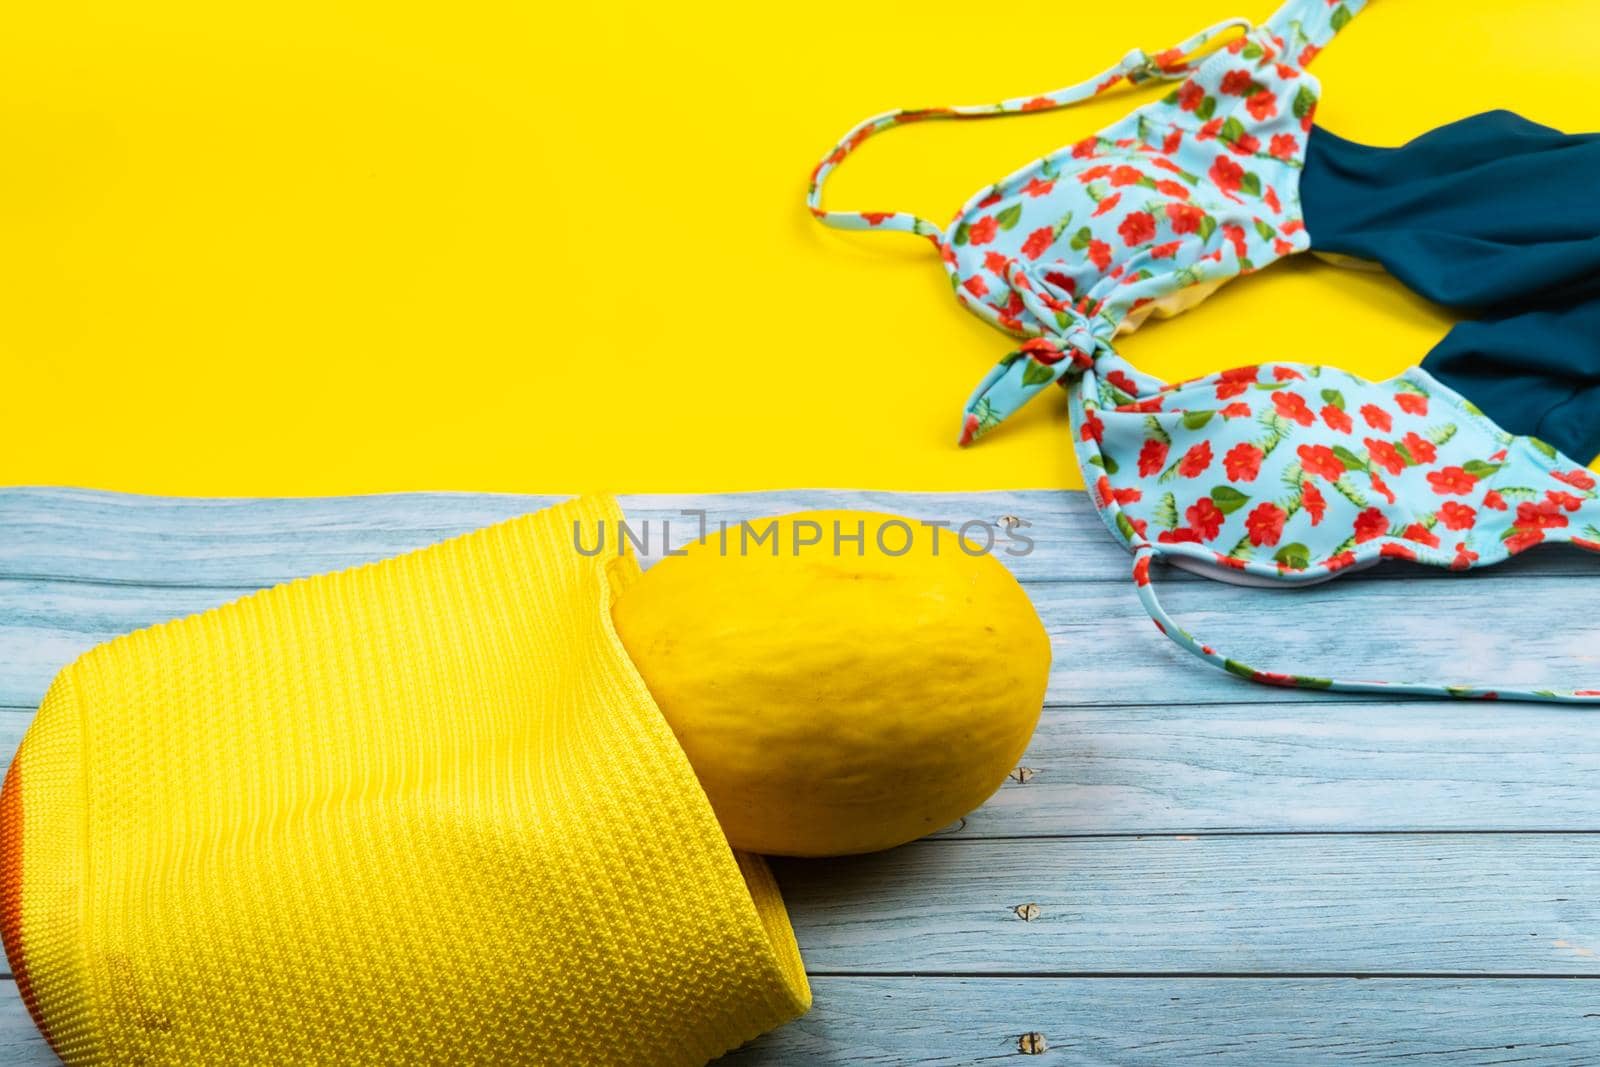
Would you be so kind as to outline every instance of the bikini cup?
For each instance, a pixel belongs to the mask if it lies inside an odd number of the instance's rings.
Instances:
[[[1600,690],[1539,690],[1337,679],[1253,668],[1196,639],[1167,615],[1150,580],[1157,558],[1214,578],[1246,584],[1303,586],[1394,557],[1459,570],[1492,565],[1535,544],[1560,541],[1600,552],[1600,495],[1588,470],[1542,441],[1507,434],[1462,397],[1418,368],[1379,383],[1330,367],[1290,363],[1239,367],[1173,386],[1141,373],[1115,352],[1112,339],[1153,315],[1176,314],[1232,278],[1309,247],[1298,200],[1298,176],[1320,87],[1303,67],[1362,5],[1361,1],[1291,0],[1267,21],[1196,62],[1189,56],[1245,22],[1223,22],[1152,58],[1137,49],[1105,75],[1057,92],[983,107],[891,111],[858,124],[816,168],[808,203],[818,220],[835,228],[908,232],[927,237],[939,250],[961,304],[1003,329],[1029,338],[985,376],[965,408],[961,443],[974,441],[1051,383],[1069,384],[1074,445],[1101,518],[1132,552],[1138,594],[1159,630],[1214,667],[1263,683],[1350,692],[1594,702]],[[935,117],[977,117],[1060,107],[1153,78],[1184,79],[1177,89],[1099,134],[1045,157],[974,196],[945,230],[909,213],[825,211],[819,202],[827,174],[868,137],[892,126]]]

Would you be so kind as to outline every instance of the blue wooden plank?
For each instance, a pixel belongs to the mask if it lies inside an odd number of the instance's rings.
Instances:
[[[732,1067],[765,1067],[782,1064],[966,1065],[996,1061],[1053,1064],[1201,1064],[1245,1067],[1392,1062],[1464,1065],[1592,1063],[1600,1037],[1600,983],[1582,980],[1120,979],[887,979],[824,977],[812,980],[817,1005],[810,1014],[719,1061]],[[1029,1047],[1045,1049],[1037,1059],[1019,1056],[1019,1039],[1026,1035]]]
[[[1591,888],[1600,864],[1600,834],[1406,834],[1131,836],[991,841],[925,841],[871,856],[816,861],[778,860],[775,867],[809,969],[853,974],[1058,975],[1200,973],[1251,974],[1600,976],[1600,905]],[[1030,922],[1017,917],[1016,907],[1037,905]]]
[[[716,1062],[732,1067],[865,1063],[886,1067],[959,1067],[1017,1056],[1021,1037],[1046,1051],[1036,1062],[1047,1064],[1190,1063],[1245,1067],[1263,1064],[1344,1064],[1354,1062],[1444,1062],[1463,1065],[1586,1063],[1600,1035],[1600,983],[1578,979],[1231,979],[1207,978],[1103,979],[969,979],[824,976],[812,979],[816,1003],[809,1014]],[[0,1066],[45,1067],[58,1062],[32,1026],[11,982],[0,982]]]

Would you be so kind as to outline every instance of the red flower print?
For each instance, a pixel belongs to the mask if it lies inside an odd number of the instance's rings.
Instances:
[[[1194,530],[1186,528],[1180,528],[1172,530],[1162,530],[1157,539],[1161,543],[1199,543],[1201,539],[1199,534]]]
[[[1319,54],[1320,50],[1319,46],[1312,44],[1307,44],[1302,50],[1298,58],[1298,65],[1303,68],[1309,65],[1314,58]]]
[[[1369,471],[1369,476],[1373,489],[1385,497],[1388,503],[1392,505],[1396,503],[1396,497],[1394,493],[1387,485],[1376,471]]]
[[[1274,253],[1279,256],[1284,256],[1294,253],[1294,246],[1289,242],[1279,238],[1274,240],[1273,247]]]
[[[1272,368],[1272,375],[1275,381],[1304,380],[1305,376],[1298,370],[1293,367],[1284,365],[1277,365]]]
[[[1397,558],[1412,561],[1417,561],[1417,554],[1409,547],[1393,542],[1389,542],[1380,546],[1380,556],[1384,558]]]
[[[1327,404],[1321,409],[1320,414],[1324,422],[1329,428],[1342,433],[1349,433],[1353,428],[1353,422],[1345,411],[1331,404]]]
[[[1259,473],[1264,454],[1258,446],[1248,442],[1236,444],[1228,451],[1224,458],[1224,467],[1229,480],[1235,482],[1246,482],[1254,480]]]
[[[1478,479],[1458,466],[1449,466],[1439,470],[1427,472],[1426,478],[1437,495],[1468,495],[1476,487]]]
[[[1146,176],[1134,167],[1123,165],[1119,165],[1113,169],[1110,176],[1111,184],[1115,187],[1121,187],[1136,184]]]
[[[1217,375],[1217,398],[1225,399],[1242,394],[1258,381],[1259,365],[1250,365],[1228,369]]]
[[[1451,568],[1457,570],[1465,570],[1478,560],[1479,556],[1476,552],[1469,550],[1464,543],[1457,543],[1455,550],[1456,554],[1451,564]]]
[[[1405,529],[1403,536],[1408,540],[1423,544],[1432,548],[1440,547],[1440,539],[1423,524],[1419,522],[1412,524]]]
[[[1413,415],[1424,416],[1428,414],[1428,397],[1417,394],[1403,392],[1395,394],[1395,403],[1401,410]]]
[[[1099,240],[1091,240],[1087,250],[1088,257],[1097,268],[1103,271],[1108,268],[1111,261],[1111,247],[1106,243]]]
[[[1174,233],[1179,234],[1197,233],[1203,220],[1206,216],[1206,212],[1197,206],[1187,203],[1168,203],[1164,209]]]
[[[1281,213],[1281,204],[1277,195],[1276,191],[1273,187],[1267,186],[1262,195],[1263,202],[1268,206],[1273,213]]]
[[[1094,157],[1098,143],[1098,139],[1092,135],[1074,144],[1071,153],[1073,158],[1081,159]]]
[[[1349,550],[1330,557],[1324,565],[1329,572],[1336,572],[1354,565],[1356,561],[1355,554]]]
[[[1162,152],[1169,155],[1176,153],[1181,145],[1182,135],[1182,130],[1174,128],[1165,136],[1161,148]]]
[[[1216,538],[1226,517],[1209,497],[1201,497],[1185,511],[1185,516],[1191,528],[1195,530],[1204,541]]]
[[[1185,172],[1169,159],[1157,156],[1151,158],[1147,161],[1151,166],[1167,170],[1181,175]]]
[[[962,285],[972,296],[981,298],[987,295],[989,291],[989,287],[982,277],[978,275],[972,275],[963,281]]]
[[[1033,176],[1021,191],[1025,194],[1035,198],[1046,196],[1053,190],[1055,183],[1053,179],[1047,181]]]
[[[1309,480],[1304,480],[1301,485],[1302,499],[1302,505],[1311,518],[1311,525],[1314,527],[1318,525],[1326,513],[1326,500],[1314,483]]]
[[[1233,70],[1225,74],[1220,83],[1220,91],[1228,95],[1243,96],[1251,91],[1254,81],[1250,72],[1246,70]]]
[[[1258,121],[1264,121],[1277,113],[1277,101],[1275,96],[1270,90],[1262,89],[1249,97],[1246,102],[1247,111]]]
[[[1548,501],[1537,502],[1525,501],[1518,504],[1514,525],[1518,527],[1527,527],[1543,529],[1566,527],[1570,522],[1558,504]]]
[[[1117,504],[1122,505],[1139,502],[1142,498],[1142,491],[1136,487],[1127,487],[1123,488],[1116,488],[1111,491],[1111,496]]]
[[[1023,103],[1021,110],[1025,112],[1043,110],[1049,109],[1055,106],[1054,102],[1047,97],[1043,96],[1039,96],[1031,99]]]
[[[875,227],[879,225],[894,214],[893,212],[862,212],[861,216],[869,225]]]
[[[984,263],[984,268],[999,277],[1004,277],[1011,260],[1008,256],[996,251],[990,251],[985,254]]]
[[[1158,439],[1153,438],[1145,440],[1142,446],[1138,461],[1139,474],[1143,477],[1148,477],[1156,474],[1162,470],[1166,463],[1169,447],[1167,443]]]
[[[1081,183],[1086,184],[1104,177],[1112,171],[1111,166],[1102,164],[1088,168],[1078,173],[1077,177]]]
[[[1136,395],[1138,391],[1137,383],[1121,369],[1113,369],[1105,375],[1106,381],[1119,390],[1130,395]]]
[[[1049,247],[1053,243],[1055,236],[1053,228],[1049,226],[1038,228],[1029,235],[1022,246],[1022,252],[1031,260],[1037,260]]]
[[[1061,289],[1070,294],[1076,293],[1076,281],[1069,276],[1059,271],[1049,271],[1044,274],[1044,280],[1051,285]]]
[[[1560,507],[1569,512],[1575,512],[1583,505],[1583,499],[1572,494],[1554,490],[1548,490],[1546,494],[1546,500],[1553,505]]]
[[[980,428],[980,420],[976,414],[967,414],[963,421],[962,432],[958,441],[958,445],[963,446],[969,445],[978,435]]]
[[[1221,230],[1226,240],[1230,242],[1240,260],[1247,258],[1248,254],[1248,246],[1246,242],[1246,235],[1242,226],[1235,224],[1228,223],[1222,225]]]
[[[1363,543],[1383,535],[1387,532],[1388,524],[1383,512],[1378,507],[1369,507],[1358,515],[1354,523],[1354,540],[1358,543]]]
[[[1080,433],[1081,439],[1085,441],[1092,440],[1097,443],[1103,441],[1104,425],[1093,410],[1085,409],[1084,420]]]
[[[1111,501],[1113,495],[1108,476],[1101,475],[1096,481],[1094,486],[1093,501],[1097,508],[1104,507]]]
[[[984,216],[976,222],[971,224],[968,229],[968,241],[973,245],[981,245],[993,240],[998,230],[998,224],[994,216]]]
[[[1190,194],[1187,188],[1180,183],[1172,180],[1163,179],[1154,183],[1157,191],[1167,196],[1180,200],[1187,200]]]
[[[1241,402],[1235,402],[1225,406],[1219,410],[1219,414],[1227,419],[1249,416],[1251,412],[1249,405]]]
[[[1380,408],[1372,404],[1366,404],[1361,407],[1360,412],[1363,418],[1370,427],[1381,432],[1389,432],[1392,427],[1392,418]]]
[[[1508,506],[1506,502],[1499,492],[1491,489],[1486,493],[1482,502],[1483,506],[1491,509],[1503,511],[1507,510]]]
[[[1148,212],[1137,211],[1129,214],[1118,227],[1118,231],[1128,246],[1133,246],[1150,240],[1155,236],[1155,220]]]
[[[1435,445],[1430,441],[1413,432],[1408,432],[1403,440],[1407,450],[1417,463],[1426,464],[1433,463],[1437,457],[1437,450]]]
[[[1150,250],[1150,254],[1153,259],[1173,258],[1183,242],[1175,241],[1153,246]]]
[[[1246,519],[1246,529],[1251,544],[1258,546],[1277,544],[1282,534],[1287,514],[1277,505],[1269,502],[1260,504],[1250,512]]]
[[[1149,570],[1150,561],[1152,557],[1147,553],[1139,556],[1134,565],[1133,574],[1136,586],[1146,586],[1150,585]]]
[[[1291,134],[1282,133],[1273,135],[1269,143],[1269,154],[1276,158],[1283,160],[1290,160],[1298,153],[1299,147],[1298,140]]]
[[[1273,394],[1272,401],[1279,415],[1300,425],[1308,427],[1314,424],[1315,418],[1303,397],[1298,393],[1288,390],[1281,390]]]
[[[1122,193],[1114,193],[1098,202],[1096,207],[1090,217],[1098,217],[1103,215],[1114,209],[1120,202],[1122,197]]]
[[[1189,449],[1178,463],[1178,473],[1185,477],[1195,477],[1204,472],[1211,464],[1213,457],[1209,441],[1202,441]]]
[[[1538,528],[1528,528],[1514,527],[1514,533],[1503,542],[1509,554],[1514,555],[1534,545],[1542,542],[1545,538],[1543,530]]]
[[[1020,346],[1020,351],[1024,353],[1040,364],[1050,366],[1060,362],[1066,354],[1054,341],[1048,338],[1041,337],[1029,339]]]
[[[1138,536],[1142,539],[1147,536],[1147,532],[1148,520],[1127,516]]]
[[[1446,501],[1440,508],[1437,514],[1438,520],[1446,529],[1455,530],[1469,529],[1475,524],[1476,512],[1473,508],[1455,501]]]
[[[1213,182],[1225,193],[1232,194],[1241,188],[1244,171],[1240,165],[1227,157],[1218,155],[1208,173]]]
[[[999,203],[1002,198],[1001,194],[997,189],[988,194],[985,198],[978,202],[977,207],[980,209],[989,207]]]
[[[1257,137],[1251,134],[1242,134],[1226,144],[1229,149],[1239,155],[1249,155],[1255,153],[1259,147],[1259,141]]]
[[[1587,491],[1593,489],[1596,484],[1594,477],[1586,470],[1580,468],[1567,472],[1551,472],[1553,477],[1576,488]]]
[[[1387,441],[1368,437],[1363,440],[1372,461],[1382,467],[1393,475],[1400,475],[1405,469],[1407,464],[1394,445]]]

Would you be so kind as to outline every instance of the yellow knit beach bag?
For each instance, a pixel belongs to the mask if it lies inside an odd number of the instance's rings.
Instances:
[[[0,795],[0,927],[15,979],[40,1029],[67,1063],[399,1063],[698,1064],[806,1011],[811,998],[787,916],[763,861],[731,852],[692,771],[611,627],[610,600],[639,573],[634,560],[581,555],[573,531],[622,521],[609,497],[568,503],[380,563],[282,585],[204,613],[136,632],[92,649],[57,676],[18,751]]]

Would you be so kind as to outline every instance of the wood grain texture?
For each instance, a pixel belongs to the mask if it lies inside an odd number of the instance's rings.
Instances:
[[[1038,1030],[1049,1046],[1040,1063],[1314,1062],[1432,1056],[1465,1063],[1578,1063],[1600,1037],[1600,913],[1586,894],[1600,868],[1600,719],[1573,707],[1343,699],[1257,687],[1201,666],[1155,632],[1128,585],[1127,560],[1079,493],[922,494],[789,492],[705,497],[623,498],[631,520],[651,523],[651,555],[696,534],[685,509],[705,509],[710,524],[818,507],[858,507],[959,522],[1027,518],[1034,551],[1004,560],[1028,589],[1051,633],[1056,657],[1047,706],[1026,757],[1027,782],[1011,780],[981,809],[929,840],[877,856],[778,865],[818,998],[813,1014],[732,1057],[735,1063],[972,1063],[1018,1055],[1017,1035]],[[268,584],[381,558],[545,505],[557,497],[422,494],[326,500],[184,501],[54,489],[0,490],[0,755],[8,760],[52,674],[86,647],[127,630],[216,605]],[[1164,594],[1173,612],[1204,638],[1258,664],[1401,678],[1432,669],[1442,628],[1451,636],[1446,675],[1537,682],[1600,680],[1600,640],[1547,618],[1589,619],[1600,605],[1600,569],[1582,553],[1547,550],[1469,578],[1396,565],[1300,591],[1241,590],[1165,570]],[[52,1062],[15,997],[0,990],[0,1063]]]
[[[716,1061],[728,1067],[771,1067],[775,1065],[860,1064],[881,1067],[954,1067],[999,1061],[1047,1065],[1138,1065],[1189,1063],[1224,1065],[1448,1062],[1453,1065],[1564,1064],[1592,1062],[1592,1050],[1600,1039],[1600,984],[1585,980],[1289,979],[981,979],[820,976],[812,979],[816,1005],[808,1015]],[[0,981],[0,1063],[9,1067],[46,1067],[59,1062],[31,1024],[11,981]],[[1037,1057],[1016,1059],[1022,1034],[1041,1034],[1047,1051]]]

